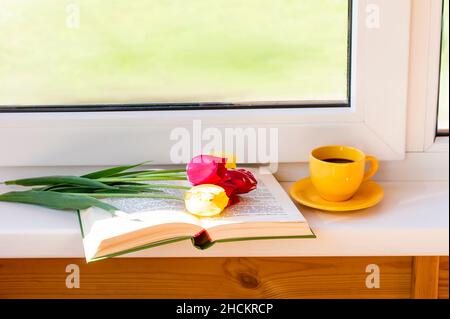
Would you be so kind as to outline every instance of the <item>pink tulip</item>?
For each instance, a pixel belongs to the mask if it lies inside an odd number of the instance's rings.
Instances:
[[[227,159],[208,155],[200,155],[193,158],[187,166],[187,175],[188,179],[192,185],[211,184],[220,185],[224,181],[227,171],[226,166],[226,160]]]

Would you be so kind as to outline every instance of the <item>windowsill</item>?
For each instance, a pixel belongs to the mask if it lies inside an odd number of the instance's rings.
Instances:
[[[275,240],[241,242],[218,244],[205,251],[200,251],[193,247],[189,241],[154,248],[126,256],[141,257],[181,257],[296,256],[414,256],[449,255],[449,205],[448,196],[449,186],[448,181],[381,181],[382,185],[385,189],[385,199],[378,206],[362,211],[347,213],[326,213],[303,207],[300,208],[316,235],[316,239]],[[78,222],[74,213],[57,211],[31,206],[6,203],[0,203],[0,258],[53,258],[84,257]],[[45,168],[24,168],[20,175],[27,176],[48,174]],[[17,169],[12,173],[8,168],[0,168],[1,179],[17,177]],[[58,173],[76,174],[81,172],[74,168],[60,168]],[[286,189],[292,183],[282,183]],[[0,185],[0,192],[5,191],[4,187]]]

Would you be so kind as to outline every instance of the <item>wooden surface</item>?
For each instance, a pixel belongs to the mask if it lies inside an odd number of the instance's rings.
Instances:
[[[440,264],[439,279],[439,283],[438,298],[443,299],[448,299],[449,297],[449,258],[450,257],[446,256],[444,257],[440,257]]]
[[[411,297],[411,285],[413,257],[343,257],[303,258],[138,258],[134,259],[118,258],[87,264],[82,259],[0,259],[0,298],[164,298],[407,298]],[[80,288],[66,289],[66,268],[68,264],[80,265]],[[366,288],[367,275],[366,267],[371,264],[377,265],[380,271],[380,288]]]
[[[439,276],[440,257],[422,257],[414,257],[413,262],[412,289],[412,298],[419,299],[434,299],[438,298]]]

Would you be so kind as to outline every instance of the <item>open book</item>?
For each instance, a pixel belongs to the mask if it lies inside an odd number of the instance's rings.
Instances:
[[[191,240],[194,246],[201,249],[205,249],[219,242],[280,238],[315,238],[305,219],[273,176],[267,172],[261,173],[263,169],[250,169],[258,181],[257,189],[248,194],[241,195],[238,203],[227,208],[217,217],[200,218],[187,213],[184,208],[184,202],[175,200],[153,199],[107,199],[103,200],[128,213],[121,216],[113,216],[109,213],[95,207],[78,212],[87,262],[120,255],[148,248],[183,240]],[[169,190],[174,194],[183,195],[184,191],[176,190]],[[171,183],[189,185],[183,181],[175,181]]]

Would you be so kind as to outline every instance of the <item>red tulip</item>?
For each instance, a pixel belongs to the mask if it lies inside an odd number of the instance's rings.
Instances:
[[[235,197],[237,194],[236,190],[237,190],[235,183],[233,183],[231,179],[226,179],[220,183],[219,186],[221,186],[225,191],[228,197],[231,198]]]
[[[234,170],[228,170],[226,173],[226,178],[224,182],[220,185],[224,188],[230,198],[234,195],[247,193],[255,189],[257,185],[257,181],[253,174],[249,171],[244,169],[238,169]]]
[[[229,200],[227,207],[237,203],[239,202],[239,198],[236,192],[236,188],[235,184],[232,183],[231,180],[226,180],[217,185],[221,187],[225,190],[226,195],[228,196]]]
[[[227,159],[208,155],[200,155],[193,158],[187,166],[187,175],[188,179],[192,185],[211,184],[220,185],[224,181],[227,171],[226,166],[226,160]]]

